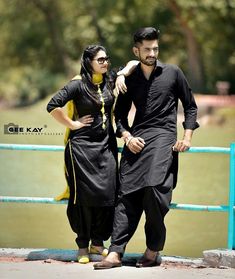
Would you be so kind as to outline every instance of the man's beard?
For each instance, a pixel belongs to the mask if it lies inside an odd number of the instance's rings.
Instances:
[[[145,59],[144,59],[140,57],[139,58],[141,63],[142,63],[147,66],[151,66],[155,65],[156,61],[156,57],[148,57]],[[148,61],[148,58],[152,58],[150,59]]]

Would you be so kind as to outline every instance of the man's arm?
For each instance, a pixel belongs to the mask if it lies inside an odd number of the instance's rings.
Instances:
[[[182,103],[184,110],[184,115],[185,119],[183,123],[184,131],[183,139],[181,140],[177,140],[177,141],[173,147],[173,150],[176,151],[183,152],[187,150],[191,147],[191,143],[193,134],[193,131],[199,127],[199,125],[196,120],[197,118],[197,106],[193,96],[191,88],[190,88],[186,79],[183,73],[179,68],[177,73],[178,75],[177,81],[178,89],[177,87],[178,95],[178,96]]]
[[[183,106],[184,111],[184,115],[185,121],[184,119],[183,126],[186,131],[187,129],[194,130],[200,126],[197,122],[197,107],[192,91],[182,71],[178,68],[177,75],[178,73],[177,82],[178,87],[177,90],[178,97],[181,101]]]
[[[117,100],[115,106],[114,112],[116,127],[116,133],[117,137],[121,138],[122,137],[126,137],[130,135],[131,135],[131,129],[128,122],[128,115],[131,108],[132,102],[132,100],[128,93],[124,95],[122,94],[120,94],[118,95]]]
[[[139,137],[136,137],[132,136],[131,132],[131,128],[129,126],[128,119],[128,115],[131,108],[132,102],[132,100],[127,92],[126,94],[119,94],[116,104],[114,112],[115,116],[115,120],[117,128],[116,134],[124,140],[124,142],[129,149],[129,150],[135,154],[139,153],[144,147],[145,143],[143,139]]]

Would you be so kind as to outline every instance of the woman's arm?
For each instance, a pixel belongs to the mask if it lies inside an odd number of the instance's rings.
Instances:
[[[90,126],[93,121],[93,118],[89,115],[84,116],[75,121],[69,118],[64,112],[62,108],[58,107],[51,111],[50,114],[60,123],[72,130],[76,130],[81,128],[85,126]]]
[[[125,82],[125,77],[130,75],[139,63],[139,61],[137,60],[130,60],[123,69],[118,72],[117,73],[117,77],[115,85],[115,89],[117,93],[118,94],[120,93],[118,92],[124,93],[128,90],[127,89]]]
[[[129,76],[133,71],[139,63],[139,61],[137,60],[132,60],[130,61],[129,61],[123,69],[118,72],[117,71],[117,76],[123,75],[125,76]]]

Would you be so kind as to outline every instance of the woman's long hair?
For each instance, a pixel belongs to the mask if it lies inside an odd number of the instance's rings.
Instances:
[[[98,94],[97,93],[97,86],[92,83],[92,73],[93,69],[91,63],[94,58],[100,50],[105,51],[103,52],[107,53],[106,48],[100,45],[89,45],[84,51],[82,56],[81,59],[81,67],[80,74],[82,78],[83,83],[82,84],[83,88],[88,95],[94,100],[98,103],[100,103]],[[103,74],[103,82],[106,82],[109,89],[111,88],[109,82],[108,78],[106,74]],[[111,92],[112,94],[112,89]]]

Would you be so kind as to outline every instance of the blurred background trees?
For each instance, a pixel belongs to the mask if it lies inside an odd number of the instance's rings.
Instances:
[[[177,64],[183,69],[195,93],[216,94],[216,81],[228,81],[230,85],[230,94],[235,92],[235,50],[233,40],[235,36],[235,0],[117,0],[11,0],[0,0],[0,32],[1,36],[0,45],[0,101],[2,105],[19,106],[27,105],[35,102],[54,92],[65,82],[79,72],[79,59],[84,48],[89,44],[99,43],[106,46],[111,57],[112,67],[120,66],[134,57],[131,50],[132,46],[132,35],[137,28],[145,26],[155,26],[161,30],[159,59],[164,62]]]

